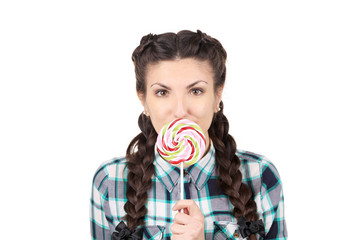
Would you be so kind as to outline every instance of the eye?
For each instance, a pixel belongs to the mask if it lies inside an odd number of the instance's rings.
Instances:
[[[195,89],[191,89],[191,92],[192,94],[197,96],[203,93],[203,90],[198,88],[193,88]]]
[[[157,92],[156,90],[156,95],[160,97],[166,96],[168,93],[168,91],[166,90],[158,90]]]

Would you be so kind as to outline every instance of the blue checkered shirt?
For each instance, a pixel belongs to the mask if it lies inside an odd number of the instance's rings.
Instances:
[[[218,176],[215,166],[215,150],[212,146],[207,154],[199,161],[186,170],[184,178],[184,192],[186,199],[193,199],[201,210],[205,218],[205,239],[243,239],[238,233],[237,221],[232,214],[233,206],[228,198],[220,189],[217,182]],[[244,151],[237,151],[241,164],[240,170],[243,175],[243,180],[253,191],[259,217],[264,221],[266,237],[264,238],[257,235],[258,239],[286,239],[287,233],[284,212],[283,192],[279,175],[273,164],[263,156]],[[92,239],[101,240],[110,240],[113,232],[126,213],[123,208],[126,201],[127,177],[126,158],[116,158],[102,164],[95,174],[93,182],[90,209],[90,222]],[[180,198],[180,172],[178,168],[169,164],[156,153],[154,162],[156,173],[152,178],[153,184],[152,188],[148,190],[148,200],[146,206],[148,210],[145,219],[146,226],[144,228],[143,239],[170,239],[171,235],[170,227],[176,213],[171,209]]]

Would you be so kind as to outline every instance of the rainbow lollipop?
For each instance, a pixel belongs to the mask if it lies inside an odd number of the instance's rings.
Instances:
[[[183,169],[184,165],[189,166],[195,163],[202,158],[205,152],[206,146],[206,139],[204,134],[201,128],[195,123],[189,120],[185,119],[176,119],[164,125],[158,135],[156,146],[157,150],[161,157],[170,163],[174,165],[180,164],[181,186],[181,199],[183,199]]]

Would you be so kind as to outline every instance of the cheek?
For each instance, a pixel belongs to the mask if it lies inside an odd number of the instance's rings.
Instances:
[[[173,119],[168,118],[171,117],[171,108],[167,107],[166,105],[160,104],[153,104],[149,110],[151,121],[157,133],[159,133],[159,132],[164,125]]]
[[[214,115],[213,106],[208,104],[205,105],[198,105],[193,108],[193,114],[198,121],[198,123],[204,132],[207,132],[210,127]]]
[[[209,129],[213,119],[213,113],[209,113],[211,114],[208,114],[206,118],[203,119],[203,121],[202,125],[205,125],[201,128],[203,128],[203,131],[207,132]]]

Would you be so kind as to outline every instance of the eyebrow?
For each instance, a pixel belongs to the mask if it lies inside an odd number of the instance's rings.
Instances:
[[[201,82],[208,84],[207,82],[202,80],[199,80],[191,84],[186,87],[188,89],[192,88],[192,87]],[[150,86],[153,87],[154,85],[158,85],[168,90],[171,90],[171,88],[161,83],[155,83]]]
[[[170,88],[163,84],[159,83],[155,83],[150,86],[153,87],[154,85],[158,85],[168,90],[172,90]]]
[[[189,89],[201,82],[203,82],[207,84],[209,84],[207,82],[202,80],[199,80],[187,86],[186,88]]]

